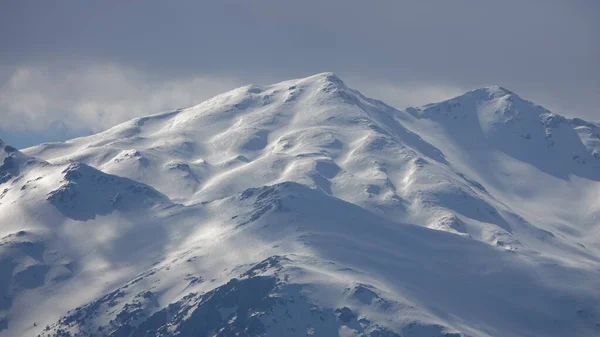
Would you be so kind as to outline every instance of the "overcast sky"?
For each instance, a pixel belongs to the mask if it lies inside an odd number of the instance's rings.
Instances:
[[[600,119],[600,0],[415,0],[411,1],[309,0],[127,1],[19,1],[0,1],[0,138],[21,147],[97,132],[134,117],[196,104],[216,94],[249,83],[267,84],[326,71],[334,71],[350,86],[399,108],[424,104],[449,98],[471,89],[494,84],[501,85],[560,114],[592,120]]]

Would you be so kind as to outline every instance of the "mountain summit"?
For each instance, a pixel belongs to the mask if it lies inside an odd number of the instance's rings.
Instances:
[[[600,130],[594,123],[561,117],[501,87],[482,88],[440,103],[400,111],[351,89],[331,72],[265,86],[249,85],[219,95],[193,107],[137,118],[100,133],[59,143],[45,143],[19,152],[1,142],[0,193],[0,273],[7,276],[0,283],[0,336],[385,336],[596,336],[600,331],[600,229]]]

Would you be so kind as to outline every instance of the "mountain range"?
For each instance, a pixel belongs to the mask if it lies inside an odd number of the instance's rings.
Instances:
[[[399,110],[349,88],[332,72],[266,86],[250,85],[221,94],[193,107],[137,118],[91,136],[19,150],[0,142],[0,336],[147,336],[360,336],[377,337],[600,336],[600,124],[560,116],[499,86],[481,88],[444,102]]]

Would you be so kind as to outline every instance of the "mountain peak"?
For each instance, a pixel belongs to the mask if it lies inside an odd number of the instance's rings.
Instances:
[[[322,72],[324,73],[319,73],[308,77],[304,79],[318,79],[329,82],[343,84],[343,82],[335,73],[331,72]]]
[[[483,100],[491,100],[499,98],[507,97],[520,97],[512,91],[501,86],[497,85],[490,86],[484,87],[470,91],[463,95],[467,95],[471,96],[474,95]]]
[[[8,156],[12,156],[25,157],[19,150],[12,146],[6,143],[0,139],[0,165],[1,165],[4,158]]]
[[[504,87],[497,85],[490,85],[492,86],[487,86],[479,89],[484,90],[486,90],[491,93],[513,94],[514,94],[514,92]]]
[[[252,101],[261,100],[259,105],[263,105],[274,102],[273,95],[279,92],[288,92],[291,94],[283,100],[289,101],[294,100],[297,96],[303,92],[312,92],[319,91],[327,93],[353,92],[338,76],[331,72],[324,72],[306,77],[287,80],[268,85],[248,84],[218,95],[190,108],[180,110],[189,110],[209,105],[216,106],[226,104],[234,104],[237,108],[244,107],[248,107],[253,105]]]
[[[346,85],[337,75],[332,72],[324,72],[303,78],[297,79],[292,81],[297,83],[302,86],[307,86],[309,87],[314,86],[319,87],[323,89],[328,92],[333,91],[347,90],[351,90]],[[287,81],[281,83],[287,83]]]
[[[418,115],[434,118],[442,116],[462,120],[468,116],[478,116],[476,120],[492,123],[513,123],[517,121],[528,120],[533,123],[540,122],[545,125],[544,119],[551,118],[554,120],[565,120],[565,118],[557,114],[551,112],[545,108],[521,97],[512,91],[498,85],[494,85],[472,90],[451,99],[437,103],[425,105]]]

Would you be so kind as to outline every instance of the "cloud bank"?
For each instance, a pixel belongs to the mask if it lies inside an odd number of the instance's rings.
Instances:
[[[61,125],[77,131],[88,130],[98,132],[132,118],[149,114],[193,105],[222,92],[240,86],[240,81],[228,78],[204,76],[165,80],[156,79],[132,69],[110,64],[104,64],[57,71],[40,67],[21,67],[14,71],[0,89],[0,109],[2,113],[2,127],[11,129],[41,131]]]

